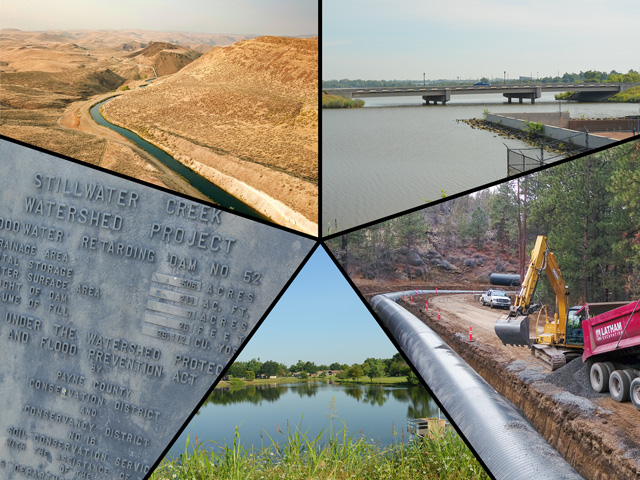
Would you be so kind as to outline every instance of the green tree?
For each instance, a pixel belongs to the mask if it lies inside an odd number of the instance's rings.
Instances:
[[[629,212],[613,206],[614,197],[610,189],[614,164],[611,152],[605,151],[578,159],[538,173],[532,185],[530,208],[530,224],[535,224],[539,234],[547,235],[550,250],[554,252],[566,283],[570,288],[572,303],[618,299],[624,296],[623,286],[619,280],[628,268],[627,261],[611,246],[618,244],[625,224],[629,229]],[[553,295],[548,294],[544,302],[553,305]],[[550,292],[545,282],[541,292]]]
[[[354,364],[349,370],[348,375],[348,377],[354,380],[363,376],[364,376],[364,372],[362,367],[358,364]]]
[[[489,214],[490,228],[496,231],[496,241],[507,251],[512,251],[517,245],[517,216],[518,214],[514,182],[504,182],[498,186],[496,190],[489,200]]]
[[[477,248],[479,247],[484,239],[489,225],[489,219],[485,211],[481,207],[477,207],[472,213],[470,222],[465,227],[463,234],[464,237],[472,239]]]
[[[382,362],[376,359],[371,358],[366,360],[363,366],[364,373],[369,377],[371,382],[372,382],[374,378],[381,378],[384,374],[384,368]]]
[[[407,378],[408,383],[409,383],[412,385],[419,385],[420,383],[418,378],[415,373],[411,370],[410,370],[408,375]]]
[[[244,378],[248,381],[256,380],[255,379],[255,372],[251,370],[246,370]]]
[[[614,251],[628,260],[627,271],[623,273],[625,282],[625,292],[633,298],[637,298],[640,293],[640,144],[634,142],[615,147],[602,153],[602,155],[609,156],[613,164],[612,168],[611,181],[608,188],[613,195],[611,202],[613,207],[619,212],[624,212],[628,213],[628,218],[618,223],[618,240],[614,245]]]
[[[262,375],[266,375],[267,377],[277,375],[279,367],[279,363],[270,360],[263,363],[258,372],[258,374]]]

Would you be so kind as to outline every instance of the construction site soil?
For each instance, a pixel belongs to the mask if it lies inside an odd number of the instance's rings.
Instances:
[[[598,394],[591,389],[586,366],[579,358],[553,372],[532,356],[528,348],[503,345],[494,332],[495,321],[507,312],[484,307],[470,294],[437,294],[410,296],[416,289],[435,290],[433,285],[365,284],[359,285],[359,289],[368,300],[374,294],[405,290],[407,294],[400,304],[436,332],[477,372],[502,395],[516,406],[539,432],[586,480],[640,479],[640,412],[630,403],[617,403],[606,394]],[[470,290],[469,285],[437,285],[440,290],[451,289]],[[469,341],[469,327],[473,328],[473,341]]]

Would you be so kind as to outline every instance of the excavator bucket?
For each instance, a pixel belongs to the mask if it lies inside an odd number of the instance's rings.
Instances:
[[[526,346],[530,345],[529,332],[529,317],[520,315],[515,317],[507,316],[497,320],[494,326],[495,331],[497,335],[505,345],[519,345]]]

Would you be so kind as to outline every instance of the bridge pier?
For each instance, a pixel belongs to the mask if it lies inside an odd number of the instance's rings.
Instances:
[[[535,99],[541,97],[541,89],[539,86],[535,88],[535,91],[529,92],[504,93],[503,92],[503,96],[507,98],[510,105],[513,98],[517,98],[522,105],[524,99],[531,99],[531,104],[535,104]]]
[[[425,95],[422,95],[423,100],[425,100],[425,105],[429,105],[432,100],[435,106],[439,102],[443,103],[441,104],[446,106],[446,102],[450,100],[451,92],[447,88],[444,92],[439,92],[429,93]]]

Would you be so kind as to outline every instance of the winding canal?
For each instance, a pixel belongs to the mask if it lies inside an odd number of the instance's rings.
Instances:
[[[109,128],[132,141],[139,147],[146,151],[183,178],[195,188],[216,204],[256,217],[263,220],[270,220],[269,218],[252,208],[176,160],[161,149],[143,139],[135,133],[131,131],[108,122],[102,115],[100,111],[101,106],[115,97],[111,97],[91,107],[90,113],[94,121],[101,125]]]

